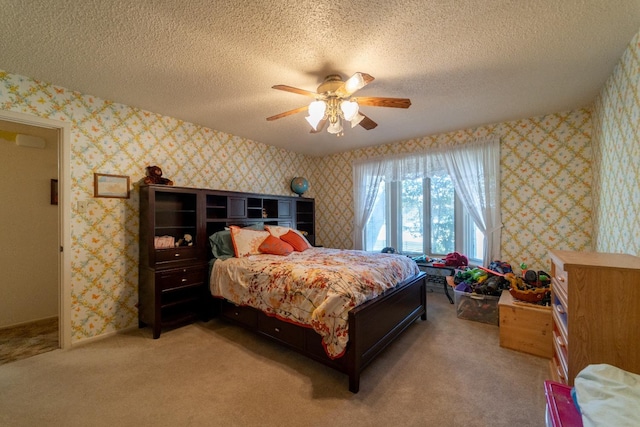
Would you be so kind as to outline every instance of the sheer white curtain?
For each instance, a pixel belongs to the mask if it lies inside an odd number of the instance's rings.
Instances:
[[[501,239],[500,178],[500,143],[498,138],[491,139],[478,139],[473,142],[458,146],[442,151],[441,155],[454,184],[456,190],[465,208],[478,228],[484,234],[483,261],[486,265],[493,260],[500,259],[501,253],[500,243]]]
[[[354,249],[361,249],[365,248],[365,238],[364,229],[371,216],[381,182],[393,182],[430,176],[437,171],[445,170],[445,165],[440,157],[435,153],[417,152],[409,155],[405,154],[380,158],[372,158],[353,161],[354,193]]]
[[[354,248],[360,250],[364,249],[365,243],[364,228],[368,221],[375,203],[379,187],[385,175],[384,168],[386,163],[381,159],[372,159],[371,161],[359,164],[353,168],[354,180]]]
[[[375,203],[380,183],[430,177],[434,174],[445,171],[449,174],[464,205],[476,225],[485,236],[485,245],[483,249],[483,261],[489,262],[500,257],[500,233],[501,229],[499,164],[500,160],[500,146],[498,137],[477,140],[461,145],[421,152],[353,161],[354,183],[354,244],[356,249],[364,249],[364,229],[368,221]]]

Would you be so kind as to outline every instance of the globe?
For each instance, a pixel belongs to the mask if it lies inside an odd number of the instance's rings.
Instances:
[[[301,177],[294,177],[291,182],[291,189],[292,191],[300,196],[307,191],[309,187],[309,183],[308,182],[305,178]]]

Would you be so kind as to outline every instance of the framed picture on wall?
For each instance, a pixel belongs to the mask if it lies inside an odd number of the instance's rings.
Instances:
[[[94,197],[113,198],[129,198],[129,194],[130,180],[129,176],[94,173]]]
[[[50,188],[50,204],[53,205],[58,205],[58,180],[56,179],[51,179]]]

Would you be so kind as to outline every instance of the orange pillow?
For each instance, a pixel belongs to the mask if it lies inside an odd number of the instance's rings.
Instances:
[[[262,253],[278,255],[288,255],[293,252],[294,248],[289,244],[278,238],[271,235],[269,235],[261,244],[258,249]]]
[[[303,252],[305,250],[311,248],[311,246],[309,243],[304,237],[292,230],[291,230],[286,233],[280,236],[281,240],[291,245],[293,249],[299,252]]]

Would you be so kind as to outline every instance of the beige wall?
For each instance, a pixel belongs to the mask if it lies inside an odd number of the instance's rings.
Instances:
[[[57,162],[58,158],[57,131],[0,121],[0,130],[5,131],[43,137],[47,143],[44,149],[17,146],[12,135],[3,140],[0,136],[0,157],[2,164],[0,171],[0,207],[0,220],[3,243],[0,249],[0,327],[8,326],[58,315],[58,206],[50,204],[50,180],[58,176]]]

